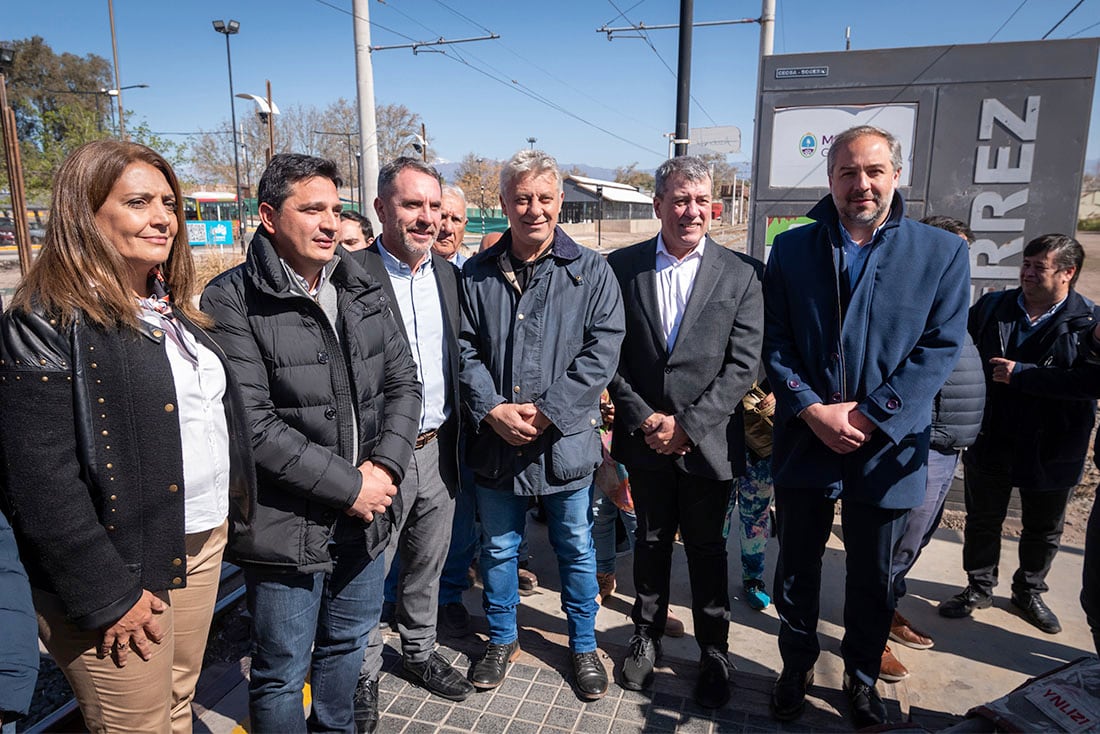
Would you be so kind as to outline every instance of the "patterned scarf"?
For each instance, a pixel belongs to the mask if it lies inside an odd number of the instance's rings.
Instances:
[[[197,345],[192,338],[185,334],[184,329],[174,315],[171,303],[171,292],[158,265],[151,270],[148,277],[147,286],[152,295],[146,298],[137,298],[139,305],[143,310],[158,314],[168,337],[176,345],[180,352],[194,368],[198,369],[198,356]]]

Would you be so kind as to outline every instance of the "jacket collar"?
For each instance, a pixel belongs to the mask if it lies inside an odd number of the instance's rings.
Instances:
[[[272,242],[264,230],[260,227],[255,233],[250,243],[245,263],[246,273],[257,289],[272,296],[286,298],[303,297],[292,285]],[[372,277],[341,248],[340,252],[344,255],[329,275],[331,282],[343,289],[350,288],[369,291],[381,287]]]
[[[578,244],[556,224],[550,253],[556,259],[566,261],[573,261],[580,257],[581,253],[580,245]],[[503,253],[511,250],[512,240],[512,233],[510,227],[495,245],[485,251],[485,256],[493,261]]]
[[[830,227],[838,236],[834,242],[835,246],[840,247],[843,239],[839,237],[839,229],[840,225],[839,214],[833,201],[831,194],[827,194],[808,212],[807,216]],[[887,219],[879,229],[881,233],[897,227],[905,216],[905,201],[899,191],[895,190],[891,202],[890,212]]]

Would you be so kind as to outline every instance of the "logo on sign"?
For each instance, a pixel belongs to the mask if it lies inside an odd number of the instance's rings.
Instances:
[[[800,154],[805,158],[809,158],[813,156],[817,146],[817,139],[812,133],[806,133],[801,138],[799,144]]]

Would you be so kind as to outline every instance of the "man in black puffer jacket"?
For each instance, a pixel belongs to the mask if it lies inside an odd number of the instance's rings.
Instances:
[[[355,262],[334,256],[340,208],[336,167],[331,161],[294,154],[275,155],[258,185],[260,228],[252,239],[246,262],[215,279],[203,293],[202,307],[215,321],[213,336],[226,353],[241,387],[252,435],[258,487],[258,506],[250,524],[232,541],[227,555],[245,567],[249,609],[252,615],[252,659],[249,692],[252,731],[351,731],[353,694],[370,629],[380,612],[384,564],[381,555],[395,517],[391,502],[411,456],[418,429],[422,399],[414,362],[380,285]],[[304,718],[301,690],[309,671],[314,698],[308,723]]]
[[[987,397],[981,432],[975,445],[964,455],[966,514],[962,563],[968,575],[968,586],[960,593],[938,605],[941,616],[959,618],[991,606],[998,577],[1001,532],[1013,486],[1020,489],[1022,531],[1019,543],[1019,566],[1012,579],[1012,603],[1026,620],[1050,635],[1061,631],[1061,624],[1040,596],[1049,588],[1044,581],[1059,546],[1067,502],[1082,473],[1100,389],[1100,366],[1088,363],[1086,340],[1100,318],[1100,309],[1073,289],[1084,260],[1084,250],[1074,238],[1054,233],[1035,238],[1024,247],[1019,288],[986,294],[970,309],[969,330],[982,356],[987,378]]]
[[[906,528],[894,547],[892,569],[895,599],[900,600],[906,593],[906,577],[939,525],[946,497],[950,489],[961,450],[974,444],[980,429],[986,393],[985,378],[980,355],[971,337],[967,333],[958,363],[933,402],[927,486],[924,504],[909,511]],[[915,649],[930,649],[934,643],[930,636],[918,630],[899,612],[895,610],[889,638],[902,645]],[[975,239],[973,232],[960,220],[943,216],[930,216],[920,221],[960,236],[969,246]],[[879,678],[894,683],[908,676],[909,672],[888,647],[884,649]]]

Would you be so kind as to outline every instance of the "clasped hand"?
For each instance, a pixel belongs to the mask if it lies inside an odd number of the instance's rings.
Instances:
[[[683,456],[691,451],[691,440],[683,429],[673,416],[659,412],[655,412],[648,417],[641,426],[647,446],[659,454]]]
[[[851,453],[866,443],[876,427],[863,413],[858,410],[856,402],[830,404],[817,403],[808,407],[800,415],[817,437],[831,450],[839,454]]]
[[[149,660],[152,649],[149,642],[160,644],[163,637],[157,616],[166,610],[166,604],[151,592],[143,589],[140,598],[126,613],[121,619],[104,631],[97,653],[100,659],[110,656],[117,667],[123,668],[126,664],[131,647],[143,660]]]
[[[366,522],[372,522],[375,514],[382,514],[392,503],[392,497],[396,495],[398,490],[389,472],[381,466],[370,461],[366,461],[358,467],[361,477],[361,487],[359,493],[351,507],[346,510],[347,515],[359,518]]]
[[[541,435],[550,424],[549,419],[532,403],[501,403],[493,408],[486,416],[484,420],[504,441],[513,446],[521,446],[531,443]]]

